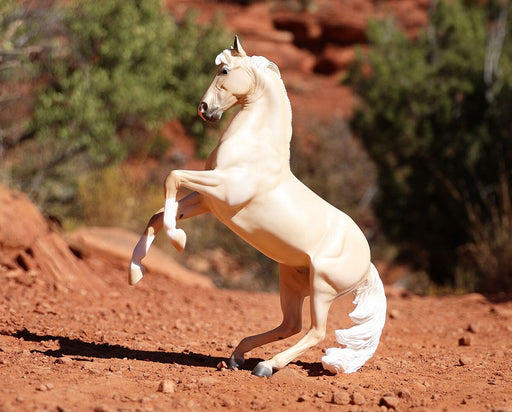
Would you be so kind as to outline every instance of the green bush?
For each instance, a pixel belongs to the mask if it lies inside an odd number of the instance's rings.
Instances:
[[[12,180],[33,197],[42,208],[51,212],[60,203],[76,199],[77,176],[92,169],[109,165],[129,155],[136,156],[158,155],[154,150],[165,149],[159,133],[164,120],[179,119],[200,138],[205,134],[196,113],[198,101],[211,79],[215,55],[231,41],[217,21],[210,25],[198,25],[192,13],[179,25],[162,8],[159,0],[118,0],[95,2],[80,0],[66,6],[56,6],[25,21],[26,31],[39,33],[37,53],[32,60],[32,65],[38,68],[39,77],[33,79],[33,84],[38,84],[36,97],[25,134],[5,156],[10,158]],[[36,20],[39,15],[47,16],[44,22]],[[53,30],[39,30],[43,24]],[[31,157],[30,162],[25,161],[24,154]]]
[[[138,173],[135,165],[117,165],[90,172],[79,177],[78,182],[78,203],[81,208],[80,214],[83,218],[83,223],[92,226],[109,226],[122,227],[139,232],[145,227],[150,216],[163,206],[163,197],[161,184],[152,183],[148,184],[143,174]]]
[[[415,40],[408,39],[390,20],[371,23],[369,27],[370,52],[359,56],[348,76],[348,82],[362,99],[350,124],[377,166],[379,192],[375,210],[383,228],[390,239],[400,246],[402,257],[413,263],[420,269],[426,269],[435,282],[469,289],[498,290],[512,287],[512,270],[509,263],[512,257],[511,205],[512,171],[512,61],[511,14],[505,3],[491,1],[485,7],[473,2],[439,2],[433,11],[429,28]]]

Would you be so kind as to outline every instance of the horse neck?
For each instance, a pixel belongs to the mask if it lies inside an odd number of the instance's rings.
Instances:
[[[246,97],[243,101],[240,112],[236,115],[226,133],[226,135],[243,135],[249,133],[258,134],[257,139],[266,145],[268,149],[274,148],[277,153],[285,160],[289,162],[290,150],[290,143],[292,135],[292,115],[291,106],[283,83],[277,76],[272,73],[266,73],[268,74],[256,76],[255,84],[252,91]]]

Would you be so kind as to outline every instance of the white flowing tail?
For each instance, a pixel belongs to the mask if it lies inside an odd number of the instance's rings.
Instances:
[[[386,318],[386,298],[383,285],[376,268],[372,264],[367,280],[356,289],[356,296],[353,303],[357,305],[354,311],[349,315],[355,325],[348,329],[340,329],[335,331],[337,341],[346,347],[340,348],[328,348],[322,359],[323,368],[335,373],[343,372],[348,373],[356,372],[361,367],[371,358],[377,349]]]

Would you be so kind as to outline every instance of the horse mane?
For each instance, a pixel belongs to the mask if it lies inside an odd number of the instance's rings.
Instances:
[[[248,56],[250,64],[255,70],[260,71],[264,71],[269,68],[273,73],[277,74],[278,78],[281,79],[280,71],[277,65],[269,60],[265,57],[261,56]],[[233,57],[241,57],[232,53],[235,51],[232,49],[225,49],[216,57],[215,62],[216,65],[224,64],[230,66]]]

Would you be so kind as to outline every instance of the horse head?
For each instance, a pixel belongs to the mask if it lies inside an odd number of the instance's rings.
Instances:
[[[237,36],[235,36],[234,43],[232,47],[221,52],[215,59],[215,63],[219,68],[212,82],[205,93],[198,108],[198,113],[201,118],[206,121],[216,121],[220,119],[224,111],[228,110],[238,104],[242,104],[246,96],[253,90],[256,79],[255,71],[269,68],[280,77],[279,70],[276,65],[265,58],[260,56],[248,56],[244,50]]]

